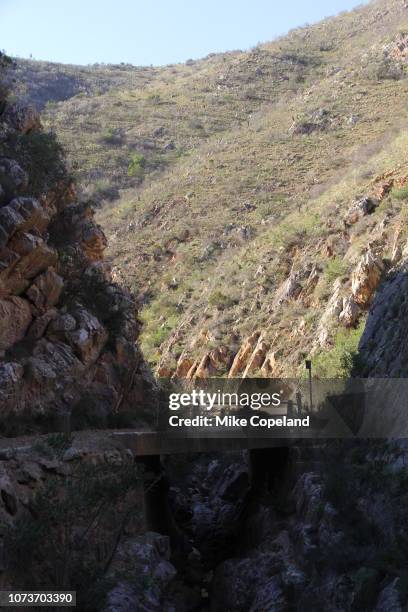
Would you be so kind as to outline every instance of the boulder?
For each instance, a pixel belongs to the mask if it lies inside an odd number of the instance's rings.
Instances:
[[[18,259],[12,266],[0,273],[0,292],[2,287],[4,292],[15,294],[19,294],[26,290],[30,284],[30,280],[34,278],[49,267],[55,266],[57,262],[57,252],[40,238],[33,239],[30,243],[26,242],[25,246],[32,247],[28,253]]]
[[[299,299],[300,299],[305,303],[307,302],[307,298],[309,298],[313,292],[320,278],[318,269],[316,265],[313,265],[309,275],[299,295]]]
[[[17,229],[24,231],[29,231],[34,230],[39,233],[43,232],[47,228],[49,221],[49,216],[44,208],[36,198],[30,197],[20,197],[13,198],[6,208],[9,207],[18,213],[23,219],[23,224]]]
[[[2,116],[2,120],[6,122],[19,132],[26,134],[34,130],[41,128],[41,123],[39,114],[34,106],[25,106],[19,103],[15,103],[11,104],[8,104]]]
[[[17,398],[18,390],[20,387],[24,372],[24,368],[21,364],[12,362],[8,362],[4,363],[0,363],[0,405],[5,406],[8,401],[13,400],[13,398]]]
[[[15,196],[24,192],[28,186],[28,175],[21,167],[17,161],[6,157],[0,157],[0,183],[2,187],[3,197],[3,202],[11,200]]]
[[[333,321],[338,319],[339,316],[343,309],[342,284],[341,279],[337,279],[333,284],[333,292],[328,302],[319,324],[317,332],[317,342],[319,346],[323,346],[327,345],[330,336],[330,332]]]
[[[76,330],[65,332],[65,337],[83,363],[88,366],[95,362],[98,357],[108,338],[108,333],[98,319],[92,314],[84,308],[78,307],[72,314],[76,321]]]
[[[59,313],[54,319],[48,328],[47,333],[47,337],[52,340],[66,340],[66,333],[75,330],[77,326],[77,323],[75,319],[71,314],[67,313]]]
[[[285,594],[284,587],[281,576],[277,575],[269,579],[257,592],[249,612],[260,612],[266,610],[273,612],[285,612],[288,610],[289,602]]]
[[[2,242],[0,246],[5,246],[12,235],[23,225],[24,221],[23,217],[16,210],[9,206],[5,206],[0,209],[0,226],[2,229]]]
[[[75,355],[71,347],[61,342],[49,342],[47,338],[43,338],[36,343],[31,357],[27,359],[25,371],[25,378],[27,393],[26,399],[29,403],[30,415],[45,414],[51,407],[54,414],[58,407],[64,406],[68,400],[74,405],[75,401],[75,395],[80,391],[81,385],[87,384],[84,378],[85,367]],[[23,400],[16,402],[14,408],[22,411],[27,405]],[[64,393],[64,388],[71,390],[69,394]]]
[[[381,182],[376,185],[373,190],[373,196],[376,200],[381,201],[383,200],[385,196],[389,193],[392,188],[394,183],[393,179],[389,179],[391,180],[383,181]]]
[[[27,291],[27,296],[33,304],[35,313],[37,315],[42,314],[51,307],[55,306],[58,302],[63,288],[63,280],[59,275],[55,273],[54,269],[51,267],[37,277]]]
[[[408,277],[403,267],[400,271],[387,277],[378,289],[375,295],[360,343],[359,350],[366,370],[371,376],[380,378],[395,377],[401,377],[405,378],[408,374],[407,368],[408,360],[408,346],[406,340],[406,331],[408,323],[408,304],[406,298],[408,294]],[[397,396],[397,405],[401,394],[399,387],[394,392]],[[395,419],[398,424],[400,419]]]
[[[193,379],[195,375],[195,373],[199,363],[198,360],[195,360],[192,365],[190,369],[187,374],[186,378],[189,380]]]
[[[0,350],[5,350],[9,348],[18,341],[22,340],[31,322],[32,318],[31,310],[28,301],[22,298],[13,296],[5,298],[0,300]]]
[[[50,322],[57,317],[58,312],[55,308],[51,308],[42,315],[36,318],[35,318],[33,322],[29,328],[27,333],[27,337],[34,340],[37,340],[44,336],[45,333]]]
[[[10,240],[8,244],[8,248],[12,249],[13,251],[21,256],[27,255],[37,247],[44,240],[39,236],[29,232],[17,232]]]
[[[397,36],[395,42],[391,43],[391,48],[387,50],[389,54],[393,59],[400,60],[405,60],[408,56],[408,35],[404,32],[400,32]]]
[[[107,593],[105,606],[101,612],[131,612],[135,611],[156,612],[175,609],[170,603],[165,601],[165,594],[167,588],[176,575],[176,570],[170,562],[170,546],[168,537],[151,532],[147,532],[143,535],[133,538],[122,539],[117,549],[107,576],[115,586]],[[143,589],[131,576],[136,576],[147,584]]]
[[[195,370],[194,377],[195,378],[203,379],[211,376],[213,372],[212,371],[211,362],[209,356],[209,354],[205,354],[202,358],[198,365],[197,369]]]
[[[381,592],[374,612],[403,612],[403,607],[401,604],[398,586],[399,586],[400,578],[396,576]]]
[[[322,506],[322,502],[324,499],[324,486],[321,475],[315,472],[304,472],[298,479],[292,492],[292,496],[296,507],[296,514],[305,522],[313,526],[318,526],[321,518]]]
[[[232,365],[228,374],[228,378],[232,378],[236,376],[244,370],[253,351],[258,342],[261,335],[261,331],[257,331],[250,335],[241,346],[233,361]]]
[[[79,401],[73,408],[71,412],[71,424],[74,429],[85,429],[93,427],[104,428],[108,428],[108,420],[118,402],[118,395],[114,388],[110,385],[98,382],[92,382],[81,394]]]
[[[260,336],[253,352],[249,359],[246,367],[243,374],[244,379],[249,373],[253,372],[261,367],[264,362],[266,354],[270,346],[264,341],[262,336]]]
[[[157,372],[157,376],[159,377],[166,378],[170,378],[173,374],[173,373],[172,369],[165,365],[162,365],[158,367]]]
[[[19,260],[19,255],[7,247],[2,247],[4,248],[0,248],[0,274]]]
[[[2,231],[0,238],[0,247],[5,245],[10,238],[18,231],[29,231],[34,229],[38,232],[42,232],[47,226],[49,219],[41,205],[35,198],[23,197],[18,197],[11,200],[8,205],[0,208],[0,224]]]
[[[275,295],[274,302],[274,306],[278,306],[285,302],[291,299],[296,299],[302,291],[302,286],[300,282],[301,278],[303,275],[299,272],[291,272],[289,276],[280,286],[277,290]]]
[[[211,495],[218,497],[223,500],[232,502],[238,499],[243,499],[248,493],[250,489],[250,483],[248,466],[243,463],[233,463],[226,468],[223,472],[220,479],[213,490]]]
[[[391,256],[391,261],[392,265],[393,265],[397,264],[400,260],[402,256],[402,250],[400,244],[401,229],[401,225],[399,224],[398,224],[395,231],[393,241]]]
[[[274,607],[273,603],[281,600],[282,595],[280,585],[280,578],[279,574],[282,568],[282,563],[278,556],[271,552],[256,553],[253,557],[229,559],[218,566],[214,576],[212,595],[212,611],[217,612],[223,612],[227,610],[233,610],[237,612],[245,612],[249,611],[258,612],[270,611],[283,612],[288,609],[286,601],[286,607]],[[267,586],[269,582],[270,585],[269,592]],[[271,585],[270,580],[275,580]]]
[[[222,370],[228,369],[231,362],[232,357],[231,352],[227,346],[223,345],[210,351],[209,356],[210,362],[212,367],[216,370]]]
[[[357,322],[361,312],[359,305],[357,304],[352,296],[347,296],[349,297],[343,299],[343,308],[339,316],[339,321],[346,327],[353,327]]]
[[[278,372],[277,355],[277,351],[272,351],[266,355],[265,359],[261,367],[261,373],[263,377],[267,378],[271,378],[276,377]]]
[[[177,363],[176,372],[175,370],[174,376],[177,378],[185,378],[194,362],[194,360],[183,355],[181,355]]]
[[[359,306],[364,307],[369,305],[380,282],[384,268],[382,260],[373,254],[370,249],[363,257],[358,264],[352,275],[352,295],[354,300]]]
[[[357,223],[361,218],[374,212],[379,202],[373,198],[369,197],[364,197],[353,204],[346,214],[344,219],[345,223],[349,225]]]
[[[100,227],[93,223],[83,223],[80,242],[84,252],[88,260],[93,262],[102,260],[104,251],[107,245],[107,241],[105,235]]]

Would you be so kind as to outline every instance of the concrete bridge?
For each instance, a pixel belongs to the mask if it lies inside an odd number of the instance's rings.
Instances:
[[[281,438],[271,432],[269,436],[263,429],[249,426],[195,427],[173,428],[167,426],[169,414],[167,413],[164,420],[165,426],[156,430],[125,430],[114,432],[112,435],[115,441],[119,442],[126,448],[131,450],[136,458],[142,457],[204,452],[209,453],[226,452],[279,447],[290,445],[290,437]],[[261,416],[276,419],[295,417],[300,418],[306,416],[307,412],[293,407],[292,401],[282,403],[278,408],[268,409],[268,413],[257,413]],[[256,413],[239,413],[233,409],[222,410],[225,416],[239,415],[241,417]],[[200,410],[189,413],[189,418],[202,417],[209,413]]]
[[[135,462],[143,466],[143,512],[146,528],[169,536],[173,549],[177,551],[183,538],[183,534],[174,519],[169,500],[169,483],[163,467],[167,455],[195,453],[224,453],[249,450],[249,478],[251,491],[262,490],[284,467],[291,440],[271,437],[267,438],[242,436],[237,438],[237,431],[228,436],[228,432],[223,432],[222,436],[209,435],[208,430],[200,435],[196,431],[194,437],[182,437],[178,434],[172,436],[167,432],[162,432],[143,430],[124,430],[111,433],[113,440],[125,448],[131,450],[135,458]]]
[[[352,437],[359,429],[364,415],[366,395],[358,386],[350,392],[337,394],[327,394],[326,401],[317,406],[313,405],[311,396],[309,404],[304,405],[300,400],[295,403],[291,400],[284,401],[278,406],[257,411],[232,407],[215,406],[211,414],[212,419],[234,419],[238,421],[246,421],[245,425],[238,424],[232,425],[230,420],[221,426],[208,426],[200,421],[198,426],[191,426],[192,419],[206,419],[210,413],[201,408],[195,408],[184,411],[182,420],[191,422],[181,427],[173,427],[168,424],[175,413],[165,409],[161,411],[156,428],[135,430],[123,430],[112,433],[113,438],[124,447],[130,449],[136,458],[193,453],[212,453],[290,447],[293,441],[301,439],[317,439],[324,431],[324,437],[343,438]],[[285,420],[284,426],[262,427],[253,426],[251,418]],[[305,418],[309,419],[307,428],[302,421]]]
[[[226,432],[221,436],[209,436],[204,433],[199,437],[188,437],[172,436],[159,432],[144,430],[130,431],[113,432],[112,437],[126,448],[131,450],[135,457],[157,456],[190,453],[209,453],[226,452],[256,449],[281,447],[290,445],[290,439],[286,439],[270,437],[251,437],[245,436],[239,437],[235,434],[228,436]]]

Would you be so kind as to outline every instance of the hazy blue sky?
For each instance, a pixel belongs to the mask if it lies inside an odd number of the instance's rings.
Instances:
[[[125,62],[141,65],[173,63],[201,57],[208,53],[236,49],[245,49],[284,33],[296,26],[314,22],[322,18],[357,6],[362,1],[350,0],[0,0],[0,48],[12,55],[57,61],[82,64],[98,62],[114,63]]]

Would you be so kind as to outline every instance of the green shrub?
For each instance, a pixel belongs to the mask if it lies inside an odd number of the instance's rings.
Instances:
[[[366,75],[369,79],[378,80],[401,80],[404,76],[404,71],[400,65],[392,61],[388,58],[384,58],[380,60],[373,58],[371,62],[367,65],[365,71]]]
[[[224,294],[219,290],[217,290],[210,294],[208,299],[208,303],[212,306],[214,306],[220,309],[229,308],[235,304],[235,300],[231,297]]]
[[[132,156],[128,166],[128,177],[136,177],[143,178],[144,174],[144,169],[146,164],[146,160],[143,154],[136,153],[132,155]]]
[[[399,189],[393,189],[391,193],[391,195],[395,198],[399,200],[404,200],[408,199],[408,185],[405,186]]]
[[[45,191],[59,180],[66,177],[66,171],[64,159],[64,152],[54,133],[40,132],[31,132],[27,134],[22,134],[17,136],[17,141],[14,145],[21,154],[19,161],[21,161],[23,166],[28,172],[30,179],[30,186],[35,195]]]
[[[101,143],[106,144],[114,145],[118,145],[122,144],[123,140],[123,138],[121,134],[111,128],[110,128],[103,132],[102,132],[99,139]]]
[[[338,257],[333,257],[335,258],[329,260],[328,264],[325,270],[325,277],[328,283],[331,284],[339,277],[343,276],[347,273],[348,267],[346,263],[342,259]]]
[[[151,339],[153,346],[158,347],[166,340],[171,330],[166,324],[165,326],[159,327],[154,331],[151,337]]]
[[[315,374],[322,378],[349,378],[353,370],[360,365],[358,347],[360,339],[364,329],[364,320],[356,329],[346,330],[340,330],[335,337],[333,348],[323,351],[315,356],[313,360]]]
[[[401,79],[404,75],[403,70],[397,65],[393,63],[389,60],[383,60],[378,66],[376,73],[376,77],[380,80],[397,80]]]

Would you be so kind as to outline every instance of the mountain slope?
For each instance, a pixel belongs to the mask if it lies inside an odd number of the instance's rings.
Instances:
[[[309,27],[298,29],[275,41],[248,51],[217,55],[195,62],[156,70],[148,83],[115,86],[101,94],[91,93],[56,104],[45,112],[46,123],[54,128],[77,166],[73,171],[90,184],[86,192],[102,202],[97,217],[107,231],[115,277],[139,294],[146,326],[141,340],[146,354],[162,375],[275,375],[296,373],[311,351],[321,375],[337,375],[349,371],[366,312],[375,291],[406,237],[404,186],[407,178],[406,92],[408,11],[405,1],[379,1]]]

